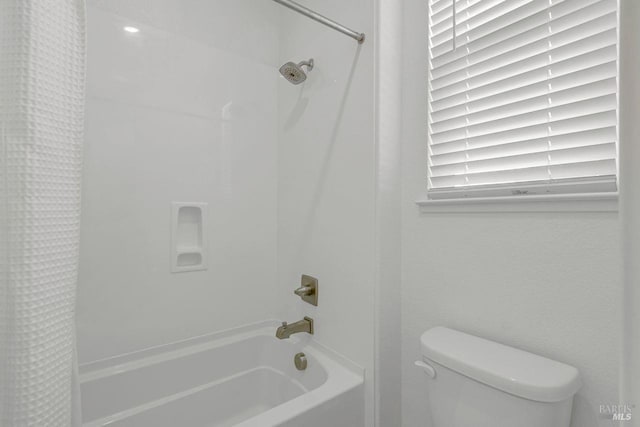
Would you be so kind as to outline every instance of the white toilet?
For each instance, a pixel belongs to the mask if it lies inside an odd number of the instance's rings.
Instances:
[[[421,338],[423,360],[415,363],[426,373],[430,414],[432,418],[432,427],[566,427],[570,425],[573,397],[581,385],[578,369],[571,366],[530,353],[444,327],[437,327],[424,332]]]

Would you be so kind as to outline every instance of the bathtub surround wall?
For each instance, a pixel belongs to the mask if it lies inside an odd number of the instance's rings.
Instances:
[[[173,1],[88,0],[89,52],[87,123],[83,204],[81,267],[78,316],[79,356],[83,363],[275,317],[277,178],[278,15],[281,9],[271,1],[231,0],[204,2],[195,0]],[[172,202],[184,202],[207,207],[201,210],[204,235],[186,246],[206,245],[206,269],[173,273],[171,239]]]
[[[404,87],[403,144],[402,253],[403,257],[402,310],[403,426],[423,426],[428,416],[426,405],[425,380],[412,362],[420,358],[419,336],[425,330],[438,325],[446,326],[516,347],[576,366],[581,372],[584,383],[575,400],[573,427],[611,427],[611,420],[603,420],[598,412],[598,405],[619,402],[618,379],[620,329],[621,271],[618,233],[619,225],[617,213],[557,212],[524,213],[421,213],[414,201],[425,196],[427,169],[426,137],[427,3],[421,0],[404,0],[405,22],[403,77]]]
[[[304,5],[368,35],[365,43],[360,45],[352,39],[283,8],[280,44],[280,64],[314,57],[315,65],[305,84],[294,86],[282,78],[279,84],[279,120],[281,132],[278,150],[278,263],[279,301],[285,302],[286,309],[280,311],[283,319],[295,321],[307,315],[315,319],[315,339],[366,368],[366,426],[373,424],[373,402],[375,239],[375,173],[376,149],[374,137],[374,6],[372,1],[308,0]],[[299,283],[301,274],[309,274],[319,279],[319,305],[314,307],[303,302],[292,293]]]
[[[74,353],[74,315],[78,269],[85,71],[86,51],[84,2],[80,0],[48,1],[8,0],[0,4],[0,26],[4,35],[0,38],[0,426],[45,425],[55,427],[72,426],[72,373]]]
[[[88,362],[266,319],[297,321],[307,314],[315,319],[315,339],[367,369],[366,395],[367,427],[373,423],[374,297],[376,148],[374,137],[374,8],[371,2],[308,1],[305,5],[372,36],[364,45],[269,1],[159,2],[89,0],[89,94],[83,235],[82,281],[78,316],[81,360]],[[170,274],[171,202],[207,203],[208,257],[206,271]],[[304,84],[294,87],[280,76],[277,69],[287,61],[297,62],[313,57],[316,65]],[[317,309],[293,295],[303,273],[320,278],[320,301]],[[139,32],[127,32],[123,27],[132,27]]]

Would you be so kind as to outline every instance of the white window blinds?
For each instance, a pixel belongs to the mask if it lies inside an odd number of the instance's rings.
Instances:
[[[429,195],[431,199],[483,196],[617,191],[617,0],[456,0],[430,0],[429,44]]]

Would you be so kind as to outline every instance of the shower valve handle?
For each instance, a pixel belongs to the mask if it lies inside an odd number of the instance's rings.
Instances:
[[[312,305],[317,306],[318,304],[318,281],[316,278],[306,275],[302,275],[301,280],[301,286],[294,290],[294,294],[300,297],[304,301]]]
[[[293,291],[295,294],[301,297],[303,296],[307,296],[312,295],[315,289],[311,286],[302,286]]]

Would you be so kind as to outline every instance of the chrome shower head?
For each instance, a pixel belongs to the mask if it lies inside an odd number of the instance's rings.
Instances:
[[[307,61],[303,61],[297,64],[292,62],[288,62],[280,67],[279,71],[283,77],[293,84],[296,85],[303,83],[306,80],[307,76],[305,72],[302,67],[305,66],[307,67],[307,71],[312,71],[314,64],[314,59],[310,59]]]

